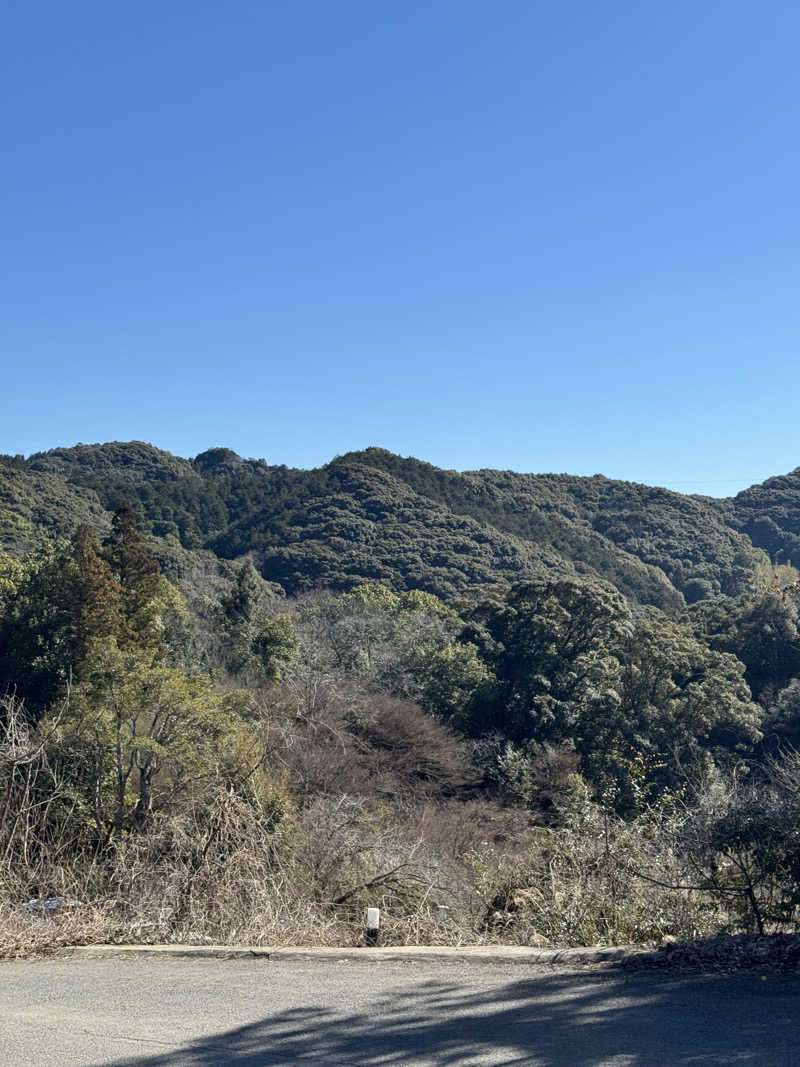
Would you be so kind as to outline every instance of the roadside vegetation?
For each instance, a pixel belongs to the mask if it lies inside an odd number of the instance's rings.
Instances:
[[[654,607],[636,607],[600,578],[548,574],[513,585],[483,586],[475,597],[446,602],[428,591],[393,589],[382,581],[358,581],[345,591],[316,590],[289,599],[245,558],[225,573],[199,569],[175,583],[166,579],[130,508],[121,504],[103,538],[89,526],[21,556],[0,555],[0,953],[13,956],[68,943],[107,941],[279,944],[359,944],[366,906],[382,907],[384,943],[453,944],[497,941],[534,945],[644,943],[733,932],[795,931],[800,903],[800,653],[796,571],[762,565],[746,594],[707,598],[668,617]]]

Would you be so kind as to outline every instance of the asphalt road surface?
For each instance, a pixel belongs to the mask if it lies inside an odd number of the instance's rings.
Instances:
[[[130,958],[0,963],[0,1064],[16,1067],[75,1067],[136,1065],[140,1067],[256,1067],[312,1061],[319,1065],[375,1065],[528,1064],[543,1067],[584,1067],[588,1065],[691,1067],[800,1065],[800,979],[634,975],[613,970],[555,971],[520,964],[331,962]]]

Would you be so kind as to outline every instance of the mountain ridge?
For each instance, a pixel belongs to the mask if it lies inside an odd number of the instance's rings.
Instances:
[[[81,444],[23,456],[0,456],[0,545],[19,556],[42,540],[68,536],[81,521],[104,531],[115,508],[126,502],[134,505],[144,529],[166,554],[178,559],[201,551],[231,562],[250,555],[266,580],[279,582],[290,595],[321,586],[345,588],[372,577],[398,588],[420,588],[447,598],[468,596],[472,590],[544,573],[576,574],[610,581],[633,602],[673,612],[688,602],[719,594],[737,595],[746,590],[760,568],[771,562],[800,562],[800,468],[721,500],[594,475],[530,474],[484,468],[460,473],[374,447],[338,455],[321,467],[305,470],[242,457],[220,445],[187,460],[142,441]]]

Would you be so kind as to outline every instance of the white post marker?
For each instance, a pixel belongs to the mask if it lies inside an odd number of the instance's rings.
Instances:
[[[367,908],[366,935],[366,944],[374,946],[378,941],[380,922],[380,908]]]

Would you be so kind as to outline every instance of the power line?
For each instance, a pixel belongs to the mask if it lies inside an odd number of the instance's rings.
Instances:
[[[669,484],[737,484],[744,481],[748,481],[749,477],[725,479],[706,479],[684,480],[679,480],[669,479]]]

